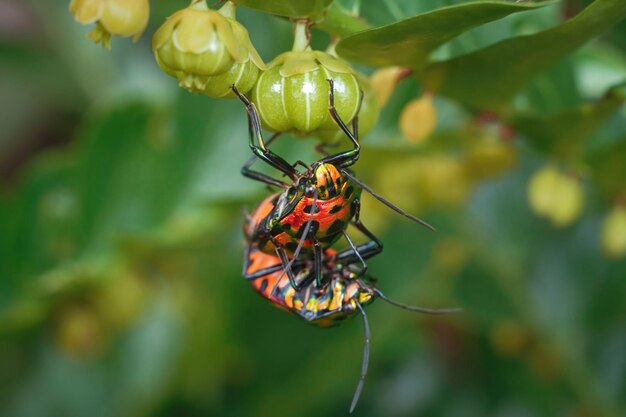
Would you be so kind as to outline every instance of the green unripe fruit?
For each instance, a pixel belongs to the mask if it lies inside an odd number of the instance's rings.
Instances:
[[[215,98],[232,98],[235,96],[230,86],[235,85],[239,91],[245,94],[251,90],[255,84],[261,71],[251,60],[244,63],[233,65],[230,70],[219,75],[208,77],[205,88],[202,90],[207,96]]]
[[[155,33],[152,46],[157,62],[166,73],[178,79],[181,86],[193,92],[203,92],[212,97],[226,96],[231,85],[235,84],[243,92],[249,91],[254,84],[260,69],[264,69],[264,64],[251,43],[246,29],[234,19],[234,5],[229,2],[218,11],[209,9],[204,0],[194,0],[190,6],[173,14]]]
[[[360,88],[354,71],[349,65],[327,53],[309,50],[302,51],[292,51],[281,54],[268,65],[269,69],[261,74],[252,92],[252,100],[257,106],[264,129],[277,132],[289,132],[299,135],[311,134],[318,130],[333,131],[338,127],[329,114],[329,79],[334,80],[335,106],[340,117],[347,123],[356,115],[360,100]]]

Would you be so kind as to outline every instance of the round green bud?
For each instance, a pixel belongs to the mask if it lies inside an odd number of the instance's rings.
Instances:
[[[262,73],[252,91],[252,100],[257,107],[264,129],[277,132],[290,132],[296,135],[306,135],[319,130],[332,131],[338,127],[329,114],[329,79],[334,81],[335,108],[342,119],[346,122],[351,121],[358,111],[360,100],[360,87],[354,71],[348,64],[329,54],[321,51],[313,51],[308,48],[304,51],[292,51],[281,54],[268,65],[268,70]]]
[[[178,79],[181,86],[193,92],[204,92],[211,97],[220,97],[226,94],[221,83],[228,82],[228,87],[234,83],[241,83],[243,87],[254,82],[251,78],[257,73],[259,68],[264,69],[264,64],[251,43],[246,29],[234,19],[234,5],[228,1],[218,12],[207,7],[205,0],[194,0],[190,6],[173,14],[154,34],[152,48],[159,65],[166,73]],[[256,66],[257,71],[251,70],[249,66]],[[207,87],[211,82],[218,85]]]

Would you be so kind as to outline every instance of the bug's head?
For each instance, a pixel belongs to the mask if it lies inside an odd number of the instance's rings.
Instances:
[[[338,196],[341,192],[341,187],[344,180],[342,175],[338,169],[334,165],[325,163],[316,166],[314,169],[314,178],[318,191],[318,198],[325,200]]]

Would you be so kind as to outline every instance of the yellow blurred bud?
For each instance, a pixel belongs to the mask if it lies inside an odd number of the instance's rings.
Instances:
[[[490,340],[495,351],[502,356],[509,357],[519,356],[525,351],[529,344],[530,340],[530,335],[528,330],[522,324],[515,321],[505,320],[495,324],[491,329],[490,334]]]
[[[105,322],[109,325],[116,328],[122,328],[131,325],[139,315],[146,303],[149,293],[149,289],[139,276],[126,267],[120,266],[116,266],[110,272],[111,278],[106,281],[95,299],[95,306]]]
[[[532,176],[528,186],[528,195],[530,204],[533,211],[538,215],[551,221],[554,226],[559,227],[564,227],[572,223],[581,215],[584,204],[584,197],[582,188],[579,180],[562,172],[554,166],[547,165]]]
[[[371,80],[372,90],[378,104],[381,108],[384,107],[393,93],[399,80],[401,79],[402,75],[406,70],[400,67],[394,66],[379,69],[372,74],[370,80]]]
[[[604,252],[607,256],[614,258],[618,258],[626,256],[626,207],[622,206],[619,206],[612,209],[610,213],[605,218],[603,222],[601,241]]]
[[[404,137],[413,143],[421,143],[429,137],[435,129],[437,118],[436,111],[431,94],[425,94],[420,98],[416,99],[408,103],[404,108],[400,116],[400,129]]]
[[[153,35],[152,48],[159,66],[168,74],[178,79],[181,86],[193,92],[203,92],[212,97],[220,97],[231,95],[230,87],[233,83],[244,93],[251,89],[259,75],[259,69],[265,69],[264,64],[250,41],[247,30],[235,20],[235,6],[229,1],[217,12],[208,8],[205,0],[193,0],[190,6],[175,13]]]
[[[489,136],[487,137],[479,138],[476,142],[471,145],[466,155],[465,163],[465,167],[468,173],[475,179],[484,179],[496,176],[501,174],[515,165],[517,159],[517,155],[514,147],[510,144],[498,137]]]
[[[150,9],[148,0],[72,0],[69,7],[70,11],[81,24],[87,24],[96,23],[96,28],[87,35],[97,43],[102,43],[105,48],[110,49],[110,40],[111,36],[127,37],[132,36],[134,41],[137,41],[146,28],[149,19]]]
[[[90,306],[76,305],[72,305],[64,307],[57,319],[54,335],[56,343],[63,351],[71,356],[78,358],[88,358],[96,356],[101,353],[108,344],[108,339],[101,319]]]

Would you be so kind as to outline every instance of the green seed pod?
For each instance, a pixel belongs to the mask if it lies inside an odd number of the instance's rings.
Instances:
[[[340,116],[345,122],[349,122],[356,115],[360,100],[360,88],[354,71],[348,64],[325,52],[312,50],[308,45],[306,25],[298,22],[293,50],[279,55],[268,66],[268,70],[261,74],[252,92],[252,100],[257,107],[264,129],[279,132],[289,132],[299,135],[306,135],[319,130],[333,130],[337,127],[329,114],[329,79],[334,80],[335,106]]]
[[[181,86],[193,92],[203,92],[212,97],[221,97],[228,94],[230,86],[234,84],[244,92],[248,91],[253,86],[260,69],[264,69],[264,64],[251,43],[246,29],[234,19],[234,5],[228,1],[218,12],[207,8],[205,0],[193,0],[190,6],[173,14],[154,34],[152,46],[157,62],[166,73],[178,79]]]
[[[233,19],[229,18],[229,21],[240,43],[247,45],[248,51],[248,55],[245,61],[241,63],[235,63],[227,72],[207,78],[206,87],[202,90],[207,96],[215,98],[234,98],[235,96],[230,86],[235,85],[240,92],[244,94],[250,91],[256,83],[261,72],[265,69],[265,65],[250,41],[247,30],[240,23]]]
[[[112,35],[123,37],[133,36],[133,41],[137,41],[146,28],[149,17],[149,4],[148,0],[72,0],[69,7],[70,11],[78,22],[82,24],[96,23],[96,28],[87,35],[97,43],[102,43],[105,48],[110,49],[110,39]]]

